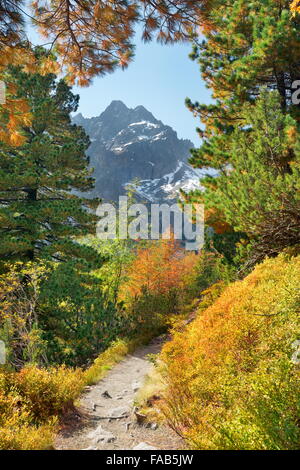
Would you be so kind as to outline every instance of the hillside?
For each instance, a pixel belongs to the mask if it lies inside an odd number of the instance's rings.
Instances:
[[[299,285],[300,279],[300,257],[288,258],[282,255],[275,259],[265,261],[243,280],[234,282],[214,301],[214,287],[204,293],[195,321],[183,329],[175,330],[172,341],[165,345],[160,357],[163,377],[168,386],[164,391],[160,406],[172,427],[185,438],[192,449],[298,449],[300,437],[299,419],[300,407],[300,325],[299,321],[300,305]]]

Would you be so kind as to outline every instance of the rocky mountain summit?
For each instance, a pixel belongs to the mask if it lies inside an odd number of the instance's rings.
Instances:
[[[199,187],[199,178],[203,175],[203,171],[193,169],[188,163],[189,151],[193,146],[191,141],[178,138],[176,132],[170,127],[157,120],[144,106],[138,106],[133,109],[128,108],[122,101],[113,101],[98,117],[86,118],[80,113],[73,118],[73,122],[82,126],[90,137],[91,143],[87,153],[90,159],[90,166],[94,168],[95,188],[89,196],[96,196],[108,201],[117,201],[119,196],[126,194],[126,187],[135,181],[136,191],[141,201],[152,202],[175,201],[178,197],[180,187],[187,191]]]

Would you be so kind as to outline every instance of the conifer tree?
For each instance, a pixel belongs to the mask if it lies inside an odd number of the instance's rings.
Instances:
[[[0,12],[0,48],[3,44],[15,46],[18,40],[27,38],[21,25],[27,16],[50,47],[50,50],[54,49],[59,59],[59,64],[66,72],[70,81],[78,80],[78,84],[84,86],[95,76],[111,72],[118,66],[126,67],[133,56],[134,48],[132,43],[136,25],[140,22],[142,29],[142,36],[145,41],[150,41],[155,35],[160,43],[168,43],[186,40],[197,27],[200,21],[204,21],[210,1],[206,0],[197,1],[191,0],[97,0],[33,0],[26,10],[20,0],[1,1]]]
[[[9,65],[21,65],[26,73],[63,73],[68,83],[72,85],[76,82],[79,86],[86,86],[90,84],[93,77],[112,72],[118,67],[126,67],[133,58],[134,50],[133,40],[136,26],[139,22],[142,28],[142,37],[144,41],[150,41],[156,36],[157,40],[163,44],[186,40],[197,31],[199,24],[206,24],[211,0],[121,0],[35,0],[27,4],[25,9],[23,0],[0,1],[0,80],[4,80],[4,69]],[[24,124],[30,124],[26,101],[13,99],[13,86],[6,77],[6,102],[0,104],[0,140],[16,146],[24,143],[24,137],[18,130]],[[24,27],[25,22],[31,22],[41,36],[48,50],[42,62],[36,62],[31,50],[31,44]]]
[[[210,14],[213,28],[205,33],[205,39],[201,44],[195,45],[191,57],[199,62],[203,79],[211,90],[215,103],[207,105],[193,103],[187,98],[187,105],[192,112],[199,117],[204,125],[204,129],[197,129],[203,141],[200,149],[192,149],[192,164],[199,167],[212,167],[221,170],[230,160],[228,147],[233,129],[242,123],[240,111],[245,102],[253,103],[259,95],[262,85],[280,93],[282,109],[286,112],[292,112],[296,118],[300,119],[299,110],[295,107],[291,107],[292,82],[300,77],[300,15],[294,17],[290,11],[290,1],[272,0],[256,0],[252,2],[245,0],[232,0],[227,3],[217,1]]]
[[[82,244],[82,237],[96,232],[96,218],[94,210],[99,201],[77,196],[94,187],[85,151],[89,144],[89,139],[82,128],[71,123],[70,113],[76,111],[79,97],[73,93],[64,80],[58,80],[54,74],[41,75],[37,73],[27,74],[19,67],[10,67],[6,73],[10,82],[15,82],[16,99],[25,99],[30,107],[31,117],[30,123],[21,129],[26,139],[23,145],[16,147],[1,142],[0,147],[0,249],[2,280],[11,267],[18,272],[20,286],[30,300],[32,291],[32,269],[40,273],[38,280],[38,294],[33,307],[34,327],[38,329],[41,341],[45,344],[45,357],[54,362],[64,362],[70,364],[82,364],[88,358],[107,347],[120,331],[121,323],[114,306],[107,298],[94,271],[103,264],[103,258],[93,247]],[[19,363],[24,363],[24,348],[18,348],[17,355]],[[37,61],[43,58],[44,51],[38,48],[35,52]],[[19,296],[18,289],[12,289],[15,296]],[[14,329],[11,334],[13,338],[16,333]]]
[[[279,91],[283,110],[288,110],[291,103],[292,82],[300,77],[300,16],[293,17],[289,9],[290,1],[272,0],[257,0],[250,2],[243,0],[232,0],[228,3],[216,2],[216,6],[211,10],[211,20],[214,26],[212,30],[206,32],[205,39],[201,44],[195,45],[191,57],[199,62],[203,78],[210,89],[215,100],[214,104],[204,105],[187,100],[187,106],[199,117],[206,127],[199,131],[204,141],[200,149],[192,151],[193,158],[192,162],[202,167],[206,166],[220,168],[229,160],[227,149],[228,137],[240,119],[240,110],[245,102],[254,102],[259,95],[262,85]],[[295,108],[293,112],[298,118],[299,111]]]
[[[89,144],[89,140],[82,128],[71,123],[70,113],[77,110],[78,96],[74,95],[64,81],[58,81],[55,75],[26,74],[19,67],[13,67],[7,72],[9,79],[15,81],[17,88],[17,98],[26,99],[30,107],[32,118],[31,124],[22,128],[27,141],[21,147],[12,147],[1,142],[0,175],[0,222],[1,256],[2,260],[17,259],[33,259],[44,257],[60,260],[65,260],[71,257],[88,257],[90,249],[80,246],[74,238],[95,231],[95,217],[87,208],[93,207],[97,201],[77,197],[75,191],[83,192],[91,188],[93,184],[85,152]],[[40,50],[37,54],[44,54]]]
[[[300,142],[297,132],[297,123],[291,116],[282,112],[279,92],[264,90],[254,106],[246,104],[241,114],[243,118],[244,125],[236,129],[232,134],[229,146],[230,158],[230,165],[223,169],[215,179],[213,189],[207,189],[204,196],[207,207],[217,209],[236,230],[245,233],[250,239],[252,248],[251,263],[257,262],[266,256],[276,255],[285,248],[300,244]]]
[[[193,149],[190,162],[196,167],[213,168],[223,175],[228,173],[228,169],[237,165],[235,154],[232,149],[236,144],[236,135],[247,125],[244,110],[246,104],[254,107],[262,89],[277,90],[280,100],[282,114],[290,114],[298,123],[300,119],[299,109],[291,104],[292,82],[300,77],[300,16],[291,14],[290,1],[272,0],[255,0],[251,2],[244,0],[232,0],[226,3],[217,0],[211,4],[210,16],[211,28],[205,31],[205,40],[195,45],[191,57],[199,62],[203,77],[215,101],[207,106],[187,100],[187,105],[192,112],[199,117],[204,125],[204,129],[198,129],[202,142],[199,149]],[[215,228],[218,234],[223,230],[230,239],[233,229],[245,231],[246,227],[224,213],[225,205],[215,203],[218,198],[214,193],[219,193],[221,182],[225,180],[209,176],[200,182],[206,189],[206,194],[197,191],[189,197],[190,201],[206,201],[206,222]],[[289,175],[295,153],[292,145],[287,142],[285,150],[281,155],[277,154],[277,163],[283,173]],[[264,151],[260,156],[264,163]],[[240,180],[240,190],[244,181]],[[240,153],[239,158],[243,159],[244,155]],[[247,228],[246,233],[252,232]],[[270,178],[273,170],[270,169]],[[235,236],[233,242],[237,241]]]

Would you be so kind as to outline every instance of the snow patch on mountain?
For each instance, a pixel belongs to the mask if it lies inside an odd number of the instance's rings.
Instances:
[[[145,121],[142,121],[138,122],[129,124],[129,127],[137,126],[141,126],[143,125],[147,127],[148,128],[157,128],[161,127],[157,124],[151,123],[153,122]]]
[[[181,190],[187,193],[196,189],[200,190],[204,189],[201,185],[200,180],[207,174],[212,173],[208,170],[202,170],[194,169],[184,162],[180,161],[173,172],[164,175],[160,178],[152,179],[146,179],[139,181],[138,186],[128,181],[123,187],[131,187],[139,197],[143,199],[147,202],[158,203],[162,200],[177,200],[181,195]]]
[[[184,139],[179,139],[176,132],[169,126],[158,120],[142,105],[130,110],[122,101],[113,101],[99,116],[91,118],[84,118],[81,113],[73,118],[73,122],[84,127],[92,142],[87,153],[90,160],[90,165],[94,170],[93,175],[96,181],[95,189],[91,192],[91,196],[97,196],[105,200],[117,201],[119,196],[125,194],[132,181],[137,179],[139,182],[135,188],[136,193],[140,199],[152,202],[161,203],[165,201],[176,201],[180,195],[181,189],[187,192],[196,189],[201,189],[200,179],[208,172],[193,169],[188,163],[192,142]]]

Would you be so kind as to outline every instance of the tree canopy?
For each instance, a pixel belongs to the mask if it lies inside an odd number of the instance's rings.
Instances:
[[[2,143],[0,149],[1,156],[0,163],[1,180],[0,185],[1,211],[1,255],[3,259],[32,259],[42,256],[55,257],[61,260],[72,253],[80,257],[79,252],[83,250],[74,240],[74,235],[79,236],[94,232],[96,217],[87,211],[87,207],[96,207],[94,201],[78,197],[74,192],[83,192],[92,187],[93,183],[88,166],[88,160],[85,152],[90,142],[82,128],[71,123],[70,113],[76,110],[78,105],[78,97],[72,93],[70,87],[62,80],[57,80],[54,74],[41,75],[37,73],[27,74],[19,67],[11,67],[7,73],[9,80],[16,85],[16,99],[26,99],[32,116],[31,122],[22,129],[26,140],[21,146],[15,147]],[[38,55],[44,53],[39,50]]]

